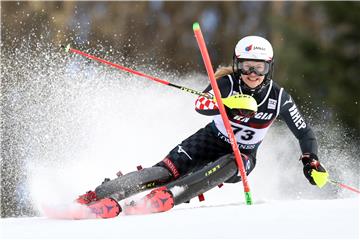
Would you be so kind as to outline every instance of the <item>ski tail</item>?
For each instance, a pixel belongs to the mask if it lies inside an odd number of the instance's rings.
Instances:
[[[137,201],[134,200],[124,205],[124,214],[127,215],[131,215],[146,214],[164,212],[170,210],[174,205],[174,201],[173,194],[165,187],[161,187],[151,191],[151,192],[139,200]]]

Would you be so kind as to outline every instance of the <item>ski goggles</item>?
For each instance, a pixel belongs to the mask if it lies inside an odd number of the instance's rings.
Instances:
[[[237,63],[237,67],[241,73],[241,74],[245,75],[249,75],[252,73],[254,73],[259,76],[263,76],[267,74],[269,72],[270,68],[270,63],[263,61],[250,61],[244,60],[246,61],[238,61]]]

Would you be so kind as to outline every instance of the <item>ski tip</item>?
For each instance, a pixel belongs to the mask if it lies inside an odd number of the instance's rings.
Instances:
[[[67,46],[63,45],[59,46],[63,49],[64,49],[65,52],[69,52],[70,48],[70,44],[66,45]]]
[[[194,22],[196,23],[193,23],[193,30],[200,30],[200,26],[198,22]]]

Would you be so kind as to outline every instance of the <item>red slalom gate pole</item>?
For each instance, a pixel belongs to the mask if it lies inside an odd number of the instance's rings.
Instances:
[[[217,84],[209,55],[207,49],[200,27],[199,23],[195,22],[193,25],[193,30],[202,55],[202,56],[215,96],[225,127],[227,131],[235,157],[239,171],[240,172],[244,189],[246,204],[251,206],[252,200],[249,186],[245,170],[240,152],[231,126],[223,104],[221,97],[220,91]]]
[[[70,43],[66,46],[62,45],[61,47],[66,51],[64,52],[71,52],[76,54],[81,55],[89,59],[95,60],[96,61],[113,67],[142,77],[152,80],[165,85],[180,89],[180,90],[194,94],[199,96],[203,96],[207,98],[209,98],[210,97],[206,94],[202,92],[195,90],[182,86],[174,84],[162,79],[154,77],[138,71],[119,65],[92,55],[86,53],[76,49],[70,47]]]

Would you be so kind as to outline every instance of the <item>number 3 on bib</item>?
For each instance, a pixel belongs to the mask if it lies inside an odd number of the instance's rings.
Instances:
[[[238,139],[239,135],[241,139],[247,141],[251,140],[254,137],[255,131],[253,131],[249,129],[245,129],[238,127],[232,126],[233,128],[234,135],[236,135]]]

